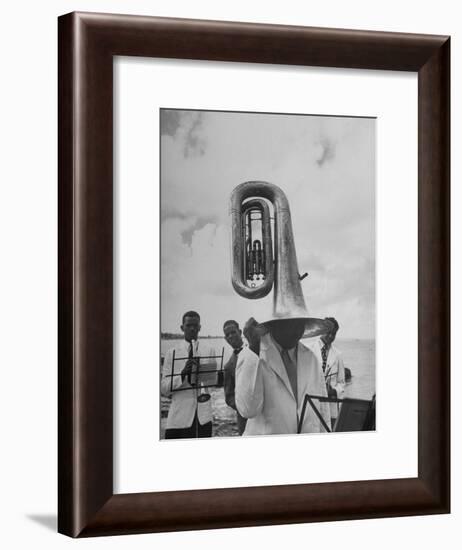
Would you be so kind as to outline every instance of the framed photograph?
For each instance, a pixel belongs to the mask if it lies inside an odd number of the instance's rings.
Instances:
[[[439,36],[84,13],[73,13],[59,17],[59,532],[75,537],[442,513],[449,513],[449,36]]]

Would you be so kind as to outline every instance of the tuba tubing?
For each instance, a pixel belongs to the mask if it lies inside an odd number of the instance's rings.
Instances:
[[[237,293],[244,297],[251,299],[261,298],[267,295],[272,289],[274,280],[273,265],[273,250],[271,230],[270,211],[267,202],[262,199],[253,199],[246,202],[241,202],[240,216],[236,216],[236,223],[239,224],[236,228],[237,237],[233,239],[233,256],[235,260],[236,276],[238,272],[240,274],[235,277],[233,273],[232,280],[233,286]],[[255,209],[259,209],[262,217],[262,248],[265,254],[265,266],[266,278],[261,286],[253,288],[248,286],[245,282],[245,257],[246,253],[245,232],[244,224],[247,212]],[[232,222],[234,225],[234,217]]]
[[[239,185],[233,190],[230,200],[230,208],[232,239],[232,284],[236,292],[246,298],[254,299],[266,296],[274,285],[273,302],[273,319],[306,318],[308,314],[301,286],[294,242],[290,210],[287,198],[283,191],[277,186],[271,183],[263,181],[248,181]],[[245,255],[246,249],[244,220],[249,209],[259,209],[262,214],[262,245],[265,255],[266,278],[262,285],[253,288],[248,285],[245,279]],[[269,208],[264,199],[271,202],[274,210],[274,262]]]

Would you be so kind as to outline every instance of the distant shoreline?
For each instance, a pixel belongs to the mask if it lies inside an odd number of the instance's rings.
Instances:
[[[183,340],[184,337],[183,333],[165,333],[161,332],[161,339],[166,340]],[[339,341],[345,340],[346,341],[375,341],[375,338],[368,338],[348,337],[342,338],[344,337],[340,337],[336,339]],[[224,339],[223,335],[218,336],[210,335],[200,335],[198,339]]]
[[[173,340],[178,339],[182,340],[184,337],[183,333],[162,333],[161,331],[161,338],[167,340]],[[215,339],[224,338],[223,334],[220,336],[206,335],[205,336],[201,335],[200,334],[199,339]]]

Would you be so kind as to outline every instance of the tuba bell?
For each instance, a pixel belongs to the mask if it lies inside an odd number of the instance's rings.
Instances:
[[[329,325],[323,320],[310,317],[306,305],[300,281],[306,276],[299,273],[294,242],[290,210],[286,195],[277,185],[263,181],[250,181],[239,184],[233,191],[230,200],[230,208],[232,239],[232,286],[239,295],[249,299],[264,298],[274,286],[272,315],[263,323],[286,319],[305,319],[305,336],[314,336],[329,332]],[[268,202],[272,204],[274,220],[274,240],[272,235],[271,218]]]

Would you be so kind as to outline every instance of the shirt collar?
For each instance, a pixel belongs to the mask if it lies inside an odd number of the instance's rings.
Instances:
[[[184,339],[183,342],[184,350],[185,348],[188,353],[189,351],[191,342],[188,342],[188,341]],[[199,342],[198,338],[195,342],[195,346],[193,348],[194,352],[198,350]]]
[[[285,351],[289,352],[288,353],[290,358],[294,361],[296,361],[296,354],[297,346],[294,347]],[[270,335],[271,340],[279,352],[281,354],[284,349],[274,338]]]

